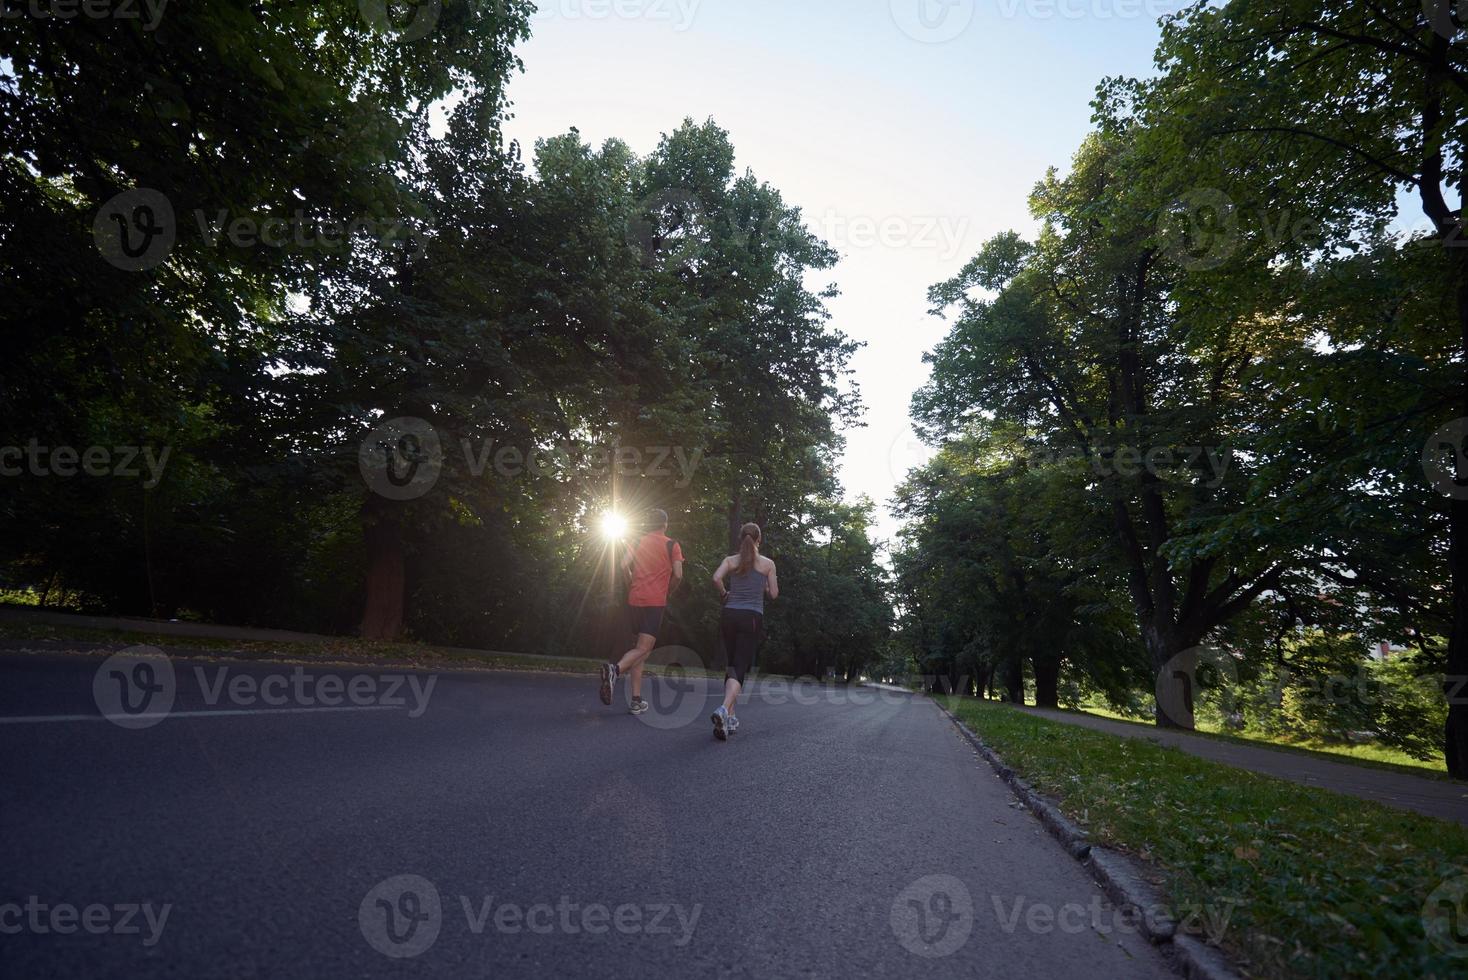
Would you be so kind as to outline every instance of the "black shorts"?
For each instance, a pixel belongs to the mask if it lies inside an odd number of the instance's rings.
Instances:
[[[727,660],[726,678],[736,680],[742,685],[749,671],[753,668],[757,652],[764,636],[762,615],[751,610],[726,609],[721,614],[721,632]]]
[[[647,607],[629,606],[633,632],[639,635],[647,635],[658,638],[665,612],[665,607]]]

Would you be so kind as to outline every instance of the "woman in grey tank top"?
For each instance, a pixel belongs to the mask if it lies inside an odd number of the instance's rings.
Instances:
[[[724,701],[712,716],[715,738],[725,740],[738,731],[739,723],[734,713],[737,701],[763,635],[763,617],[765,598],[778,599],[779,589],[775,563],[758,552],[763,533],[757,524],[746,524],[741,530],[740,553],[724,559],[712,579],[724,600],[724,610],[721,617],[721,632],[728,661]]]

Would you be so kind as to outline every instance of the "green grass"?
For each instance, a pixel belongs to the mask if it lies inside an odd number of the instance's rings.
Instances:
[[[124,630],[27,623],[0,623],[0,639],[70,644],[74,649],[65,652],[88,652],[102,645],[143,645],[157,647],[177,655],[211,655],[225,660],[231,656],[321,665],[364,664],[421,669],[517,670],[550,673],[595,674],[602,662],[594,659],[563,657],[547,658],[401,642],[376,642],[344,637],[321,642],[246,641],[205,637],[189,637]],[[723,671],[703,670],[707,676],[723,678]],[[651,662],[647,672],[656,675],[661,667]]]
[[[1247,975],[1266,977],[1460,977],[1468,973],[1468,958],[1450,956],[1428,943],[1420,916],[1424,902],[1445,878],[1468,871],[1468,828],[1221,765],[1143,740],[1100,733],[973,699],[943,699],[1002,758],[1101,842],[1134,855],[1156,870],[1173,909],[1235,906],[1221,945]]]
[[[1318,757],[1334,762],[1346,761],[1369,767],[1398,771],[1410,775],[1447,779],[1445,758],[1440,752],[1431,760],[1419,760],[1398,749],[1376,743],[1367,743],[1346,745],[1309,740],[1292,740],[1256,732],[1233,733],[1205,725],[1200,726],[1193,734],[1218,740]],[[1122,714],[1104,706],[1084,704],[1074,713],[1094,715],[1150,729],[1154,727],[1151,723]]]
[[[318,643],[266,642],[178,636],[123,630],[17,623],[0,624],[0,638],[15,640],[36,640],[72,644],[79,650],[92,649],[103,644],[148,645],[170,651],[203,653],[226,657],[232,654],[248,657],[317,663],[357,663],[390,664],[420,668],[509,669],[553,672],[594,673],[598,665],[594,660],[569,658],[549,660],[499,653],[462,650],[420,644],[377,642],[346,638]]]

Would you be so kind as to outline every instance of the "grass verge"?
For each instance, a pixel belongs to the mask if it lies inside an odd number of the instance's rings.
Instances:
[[[428,646],[422,644],[377,642],[346,638],[313,643],[248,641],[81,627],[7,623],[0,625],[0,640],[31,641],[85,648],[144,645],[184,654],[309,663],[390,665],[424,669],[503,669],[583,674],[594,673],[600,664],[588,659],[527,657],[521,655]]]
[[[1238,734],[1200,725],[1194,734],[1219,740],[1248,745],[1262,746],[1295,753],[1322,757],[1330,761],[1346,761],[1370,767],[1394,770],[1413,775],[1447,779],[1445,759],[1441,751],[1431,760],[1419,760],[1401,750],[1374,742],[1347,745],[1315,741],[1278,738],[1251,731]],[[1126,716],[1107,707],[1093,704],[1082,704],[1074,713],[1093,715],[1149,728],[1154,727],[1151,723]]]
[[[1264,977],[1384,977],[1447,978],[1468,975],[1468,942],[1444,950],[1426,938],[1423,906],[1443,882],[1468,872],[1468,828],[1225,766],[1149,742],[1088,730],[972,699],[942,699],[1005,760],[1101,843],[1136,856],[1152,869],[1174,908],[1233,909],[1220,945],[1246,975]]]

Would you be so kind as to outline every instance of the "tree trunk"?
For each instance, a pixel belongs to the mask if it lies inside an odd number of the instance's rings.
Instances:
[[[1468,697],[1465,693],[1463,679],[1468,677],[1468,499],[1463,499],[1461,493],[1449,502],[1450,534],[1449,564],[1453,601],[1453,625],[1449,643],[1445,690],[1449,704],[1444,736],[1445,765],[1450,775],[1459,779],[1468,779]],[[1459,279],[1457,298],[1461,346],[1468,358],[1468,256],[1460,250],[1457,264]],[[1464,446],[1454,446],[1455,474],[1459,487],[1468,487],[1468,462],[1465,458]],[[1468,377],[1462,380],[1460,409],[1468,419]]]
[[[1191,731],[1196,729],[1194,705],[1194,687],[1196,680],[1196,663],[1189,665],[1176,659],[1187,647],[1170,632],[1154,625],[1144,627],[1143,635],[1156,680],[1155,718],[1157,727]]]
[[[1060,660],[1056,658],[1037,658],[1032,661],[1035,678],[1036,692],[1035,701],[1036,707],[1058,709],[1058,682],[1060,670]]]
[[[1454,607],[1452,632],[1449,641],[1445,691],[1449,704],[1444,736],[1444,746],[1447,770],[1453,778],[1468,779],[1468,685],[1463,680],[1468,677],[1468,500],[1454,499],[1450,505],[1451,542],[1449,556]]]
[[[736,494],[731,501],[728,510],[728,525],[730,548],[728,554],[737,554],[740,549],[741,541],[740,532],[743,524],[742,507],[742,495]]]
[[[1025,704],[1023,681],[1023,661],[1018,658],[1013,658],[1004,666],[1004,683],[1008,702],[1021,706]]]
[[[404,628],[406,565],[402,528],[392,502],[373,496],[364,507],[364,534],[368,562],[364,611],[361,626],[362,638],[372,640],[395,640],[402,636]]]

